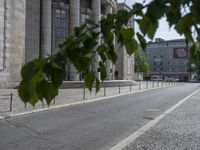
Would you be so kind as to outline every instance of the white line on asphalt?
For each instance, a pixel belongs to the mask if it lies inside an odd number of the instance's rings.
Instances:
[[[43,108],[35,110],[28,111],[20,113],[11,113],[10,112],[9,117],[16,117],[24,115],[28,115],[34,113],[50,110],[57,109],[61,108],[66,107],[77,105],[88,103],[96,102],[99,101],[104,100],[108,100],[112,98],[128,95],[142,92],[158,89],[169,87],[172,87],[170,86],[165,86],[161,87],[157,87],[148,89],[146,89],[138,91],[128,92],[130,93],[124,93],[116,95],[104,97],[98,98],[91,100],[82,101],[73,103],[60,105],[54,106],[52,106],[48,108]],[[5,117],[1,118],[0,116],[0,120],[3,119],[5,119]],[[175,87],[174,85],[173,87]]]
[[[110,150],[121,150],[127,146],[134,142],[135,138],[136,139],[145,133],[156,124],[163,118],[170,113],[175,109],[178,107],[194,95],[199,92],[200,92],[200,89],[199,89],[195,91],[180,101],[172,107],[159,116],[142,127],[126,138],[111,148]]]

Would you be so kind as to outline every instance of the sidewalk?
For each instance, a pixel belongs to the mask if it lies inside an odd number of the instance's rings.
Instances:
[[[198,92],[198,93],[194,95],[169,114],[159,121],[158,123],[145,133],[139,137],[128,146],[122,150],[199,150],[200,148],[200,92]]]
[[[55,104],[54,102],[50,105],[50,109],[53,106],[58,106],[67,104],[71,104],[81,102],[93,100],[99,98],[105,98],[111,96],[116,96],[120,94],[124,94],[133,93],[144,90],[152,89],[157,88],[170,86],[174,86],[180,84],[180,83],[169,83],[155,81],[155,82],[151,81],[145,82],[147,81],[142,81],[138,86],[118,87],[101,88],[99,92],[95,95],[95,88],[91,94],[87,89],[80,88],[78,89],[60,89],[59,94],[55,99]],[[28,104],[25,109],[25,104],[21,101],[19,97],[16,89],[0,89],[0,116],[6,116],[11,114],[15,114],[25,112],[40,109],[49,107],[45,104],[42,104],[40,101],[34,108],[30,105]],[[12,99],[12,103],[11,100],[11,92],[13,96]]]

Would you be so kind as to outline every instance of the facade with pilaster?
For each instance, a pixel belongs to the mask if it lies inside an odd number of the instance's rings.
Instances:
[[[125,47],[120,47],[120,45],[116,43],[116,50],[118,57],[118,59],[115,66],[115,79],[120,80],[133,80],[134,78],[134,54],[133,54],[129,56],[126,51]],[[118,3],[117,6],[117,11],[121,10],[125,10],[129,11],[132,9],[124,3]],[[128,27],[134,29],[134,17],[131,17],[128,23]]]
[[[23,64],[35,58],[41,57],[45,57],[53,54],[58,51],[59,44],[61,44],[67,36],[72,35],[75,27],[79,26],[84,23],[87,19],[91,19],[97,22],[101,19],[101,17],[110,13],[115,13],[117,10],[117,0],[1,0],[0,3],[0,79],[1,87],[8,87],[16,85],[20,80],[20,70]],[[82,79],[81,75],[77,73],[76,69],[72,64],[68,63],[66,67],[67,77],[66,75],[66,80],[77,81]],[[115,66],[111,62],[107,62],[108,75],[108,79],[115,79]]]

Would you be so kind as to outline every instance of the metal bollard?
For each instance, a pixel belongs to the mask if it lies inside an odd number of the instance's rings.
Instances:
[[[157,81],[157,87],[159,87],[159,81]]]
[[[104,96],[106,96],[106,88],[104,83]]]
[[[141,89],[141,82],[139,80],[139,92]]]
[[[85,100],[86,96],[86,94],[85,85],[83,88],[83,100]]]
[[[44,108],[44,101],[42,101],[42,108]]]
[[[12,106],[13,108],[12,104],[13,106],[13,94],[11,92],[10,99],[10,109],[8,110],[12,111]]]
[[[121,93],[121,89],[120,84],[119,82],[119,95]]]
[[[132,90],[132,86],[130,82],[130,93]]]
[[[148,89],[148,79],[146,82],[146,89]]]
[[[55,106],[55,99],[54,97],[53,103]]]
[[[154,80],[153,82],[153,85],[152,85],[154,89],[155,84],[154,86]]]

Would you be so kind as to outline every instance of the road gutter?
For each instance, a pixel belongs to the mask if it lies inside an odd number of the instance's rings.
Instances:
[[[192,97],[194,95],[198,93],[199,91],[200,93],[200,89],[199,89],[195,91],[186,97],[170,108],[162,114],[139,129],[123,140],[111,148],[110,150],[121,150],[132,143],[139,137],[145,133],[151,128],[155,125],[162,119],[167,115],[169,114],[182,104]]]

